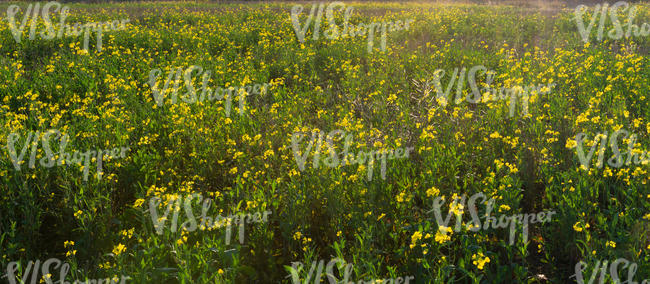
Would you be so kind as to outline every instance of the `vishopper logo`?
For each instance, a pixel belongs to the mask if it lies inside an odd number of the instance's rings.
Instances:
[[[259,212],[243,214],[245,213],[232,214],[224,217],[219,214],[213,218],[207,214],[213,200],[207,198],[203,200],[201,214],[201,221],[198,222],[194,213],[192,206],[193,201],[200,203],[203,198],[200,194],[192,194],[185,197],[184,202],[182,196],[170,195],[165,202],[167,205],[164,215],[160,216],[158,210],[162,202],[161,197],[152,197],[149,201],[149,211],[157,234],[162,235],[164,232],[164,225],[168,219],[169,214],[173,211],[173,215],[171,221],[170,231],[175,233],[178,229],[179,215],[182,203],[187,220],[181,224],[182,229],[189,232],[197,230],[210,230],[217,228],[226,227],[225,244],[229,246],[232,236],[232,225],[239,225],[239,242],[243,245],[245,233],[245,224],[268,222],[268,216],[272,211],[264,211],[263,214]]]
[[[462,93],[465,82],[465,77],[467,74],[467,80],[471,90],[471,92],[466,95],[466,100],[471,103],[479,103],[481,100],[481,93],[477,84],[476,78],[477,78],[479,71],[481,71],[486,74],[486,89],[484,89],[484,93],[488,91],[487,89],[493,80],[495,72],[494,71],[490,71],[485,66],[479,65],[470,68],[468,72],[464,66],[460,71],[460,75],[458,72],[458,68],[454,68],[454,71],[449,81],[445,90],[442,85],[441,80],[445,75],[446,71],[443,69],[438,69],[433,72],[433,87],[436,92],[437,101],[444,106],[446,106],[447,102],[451,100],[450,93],[456,83],[456,96],[453,102],[458,102],[462,101]]]
[[[341,284],[355,283],[354,281],[348,282],[351,276],[353,269],[353,264],[347,263],[342,258],[334,258],[329,261],[325,268],[327,280],[332,284],[343,283]],[[308,284],[311,280],[313,275],[315,276],[313,282],[315,284],[321,283],[324,265],[324,260],[320,260],[319,262],[313,261],[308,273],[302,282],[302,284]],[[291,279],[293,284],[300,284],[300,274],[303,274],[304,270],[304,265],[300,262],[293,262],[291,267],[285,265],[285,269],[289,271]],[[399,277],[391,279],[373,279],[368,281],[360,280],[356,283],[402,283],[406,284],[411,283],[408,281],[415,279],[414,275],[406,277]],[[335,265],[339,273],[339,277],[342,271],[343,274],[343,279],[339,282],[334,271]]]
[[[65,23],[69,10],[68,6],[63,6],[54,0],[43,5],[41,14],[46,30],[39,32],[41,39],[50,40],[56,37],[60,39],[64,36],[79,36],[83,31],[84,37],[83,50],[88,51],[90,33],[95,30],[97,39],[96,46],[98,52],[102,52],[102,38],[103,32],[114,30],[124,30],[126,25],[131,20],[125,19],[120,21],[116,20],[109,22],[96,22],[83,24],[77,23],[72,26]],[[29,32],[29,40],[34,40],[36,36],[36,30],[40,7],[40,3],[32,4],[30,3],[24,13],[19,27],[17,27],[15,16],[22,9],[17,5],[10,5],[7,10],[7,20],[12,34],[17,43],[21,42],[22,36],[31,13],[31,18]],[[55,26],[52,22],[52,12],[59,12],[59,25],[55,33]]]
[[[464,212],[464,208],[469,207],[469,212],[472,219],[466,226],[469,231],[476,232],[482,229],[486,230],[491,227],[493,229],[510,227],[509,244],[513,246],[517,223],[522,224],[523,236],[523,243],[527,242],[528,234],[528,227],[529,223],[547,222],[551,220],[551,216],[555,214],[555,211],[540,212],[536,214],[532,213],[527,214],[501,215],[497,223],[497,218],[491,216],[491,213],[494,209],[495,198],[487,199],[483,193],[476,193],[469,198],[469,203],[466,203],[466,194],[460,197],[454,195],[449,205],[449,210],[446,218],[443,220],[441,206],[445,203],[444,198],[439,196],[434,199],[433,208],[428,213],[433,212],[436,222],[443,230],[448,231],[452,215],[456,216],[456,224],[454,230],[456,232],[461,231],[462,216]],[[485,217],[485,222],[481,227],[481,220],[478,213],[477,202],[478,198],[482,200],[480,203],[487,202]]]
[[[588,7],[584,5],[580,5],[575,8],[574,15],[577,27],[582,39],[585,43],[589,42],[589,38],[591,33],[592,28],[594,28],[599,16],[598,29],[596,39],[601,42],[603,38],[604,26],[607,20],[608,12],[613,28],[607,32],[607,36],[612,39],[617,40],[621,39],[624,35],[626,39],[633,35],[636,36],[646,36],[650,35],[650,25],[643,23],[640,29],[634,22],[634,19],[636,15],[636,6],[630,6],[626,1],[619,1],[608,7],[609,3],[605,3],[601,6],[600,4],[595,5],[589,24],[585,27],[583,16],[585,12],[583,11]],[[624,30],[624,28],[618,18],[619,8],[623,13],[628,9],[627,20],[627,29]]]
[[[327,5],[326,14],[327,22],[331,24],[326,31],[324,36],[328,39],[332,40],[337,39],[342,36],[348,36],[352,37],[368,35],[367,50],[370,54],[373,50],[375,32],[381,32],[381,51],[386,51],[387,31],[392,32],[402,30],[408,30],[414,19],[409,19],[404,22],[400,20],[394,22],[390,21],[381,23],[375,22],[368,24],[361,23],[356,26],[348,24],[353,8],[349,7],[345,10],[343,26],[342,32],[339,31],[339,27],[336,23],[334,16],[334,10],[338,8],[341,12],[345,7],[345,3],[337,1]],[[291,10],[291,21],[297,37],[301,43],[304,43],[306,32],[313,20],[314,24],[312,40],[318,40],[320,35],[320,26],[325,3],[321,3],[317,5],[313,3],[305,23],[301,27],[299,16],[303,10],[303,5],[294,5]],[[316,19],[312,19],[316,11]]]
[[[449,101],[452,101],[451,92],[456,84],[456,95],[453,102],[458,103],[464,99],[470,103],[477,103],[486,102],[492,100],[503,100],[510,99],[509,108],[509,117],[514,116],[515,106],[517,98],[521,96],[522,104],[522,116],[528,115],[528,105],[530,96],[535,93],[542,94],[548,94],[556,84],[552,83],[544,85],[515,86],[508,88],[503,87],[495,88],[490,87],[496,73],[495,71],[489,70],[484,66],[478,65],[472,67],[468,70],[464,67],[459,70],[455,68],[444,90],[441,80],[445,75],[446,71],[443,69],[437,69],[433,74],[433,85],[430,81],[426,82],[429,87],[431,84],[436,92],[436,99],[442,106],[446,106]],[[484,72],[486,78],[485,85],[481,90],[477,83],[477,76]],[[466,76],[471,91],[463,99],[462,94],[466,80]]]
[[[624,258],[618,258],[610,264],[608,264],[608,260],[603,261],[599,260],[596,263],[592,271],[587,283],[592,284],[597,279],[601,280],[597,283],[604,283],[607,277],[607,269],[609,265],[609,273],[612,283],[618,283],[639,284],[639,282],[633,280],[637,270],[637,263],[631,262]],[[575,274],[571,275],[571,278],[575,277],[578,284],[585,284],[583,273],[590,265],[582,260],[575,265]],[[627,268],[627,280],[622,282],[621,281],[619,275],[619,270],[621,271]],[[650,279],[646,279],[641,282],[641,284],[650,284]],[[596,278],[599,270],[600,270],[600,276]]]
[[[353,142],[353,138],[351,134],[345,135],[345,131],[341,130],[331,130],[326,137],[327,156],[322,163],[331,168],[339,166],[352,165],[357,164],[362,165],[367,163],[367,177],[370,182],[373,177],[373,170],[376,159],[381,162],[381,175],[382,179],[386,180],[386,166],[387,160],[409,158],[409,152],[413,150],[413,146],[405,149],[400,148],[394,149],[371,150],[368,154],[360,150],[356,156],[356,160],[354,154],[349,152]],[[323,144],[324,133],[319,130],[311,132],[311,138],[306,148],[301,155],[300,148],[301,142],[305,135],[304,132],[293,132],[291,141],[293,153],[300,171],[304,171],[307,158],[313,147],[316,142],[314,151],[312,164],[315,169],[319,168],[321,151]],[[336,136],[345,137],[342,157],[339,157],[334,148],[334,140]],[[318,140],[316,141],[316,136],[318,136]]]
[[[14,261],[9,263],[7,267],[7,274],[1,278],[7,278],[8,283],[12,284],[21,283],[21,284],[28,283],[35,284],[44,282],[48,284],[58,283],[63,284],[73,284],[65,280],[70,269],[71,265],[56,258],[50,258],[43,262],[39,260],[33,261],[29,261],[25,270],[19,273],[21,280],[17,274],[22,268],[19,262]],[[84,281],[76,280],[75,279],[74,284],[80,284],[101,283],[105,280],[104,284],[125,284],[131,277],[122,275],[119,279],[117,276],[104,279],[93,279]],[[53,264],[53,269],[59,269],[59,281],[54,282],[52,281],[53,275],[49,269]],[[40,268],[42,277],[39,279],[39,269]],[[15,282],[19,280],[21,282]]]
[[[97,178],[100,180],[103,172],[102,167],[103,159],[114,158],[125,158],[126,151],[130,150],[129,147],[125,147],[109,149],[89,150],[85,152],[74,151],[70,153],[66,152],[66,148],[69,142],[69,137],[67,134],[63,135],[58,129],[50,129],[43,133],[39,131],[29,133],[25,140],[19,155],[15,147],[22,135],[15,133],[10,133],[7,137],[7,149],[12,162],[17,171],[21,171],[21,166],[24,162],[25,156],[31,144],[31,153],[29,163],[29,168],[33,169],[35,166],[39,137],[42,141],[42,146],[46,156],[40,159],[40,165],[46,168],[50,168],[56,166],[68,165],[76,163],[83,166],[84,181],[87,181],[91,162],[94,158],[97,164]],[[50,144],[50,139],[52,135],[56,135],[55,140],[59,139],[58,153],[55,158],[54,153]]]
[[[628,166],[632,163],[646,165],[650,160],[650,153],[643,151],[634,149],[637,138],[637,134],[631,134],[623,128],[614,132],[609,139],[609,146],[611,147],[613,155],[607,160],[608,166],[615,168],[619,168],[624,165]],[[576,151],[583,170],[589,170],[590,162],[595,152],[597,146],[600,144],[600,148],[598,152],[598,159],[596,165],[598,168],[602,168],[603,162],[608,140],[607,131],[603,133],[597,133],[592,141],[588,142],[590,146],[589,152],[586,155],[583,146],[588,135],[584,133],[577,134],[574,141],[568,141],[566,147],[571,148],[576,147]],[[621,153],[618,145],[619,137],[625,143],[627,139],[627,145],[628,151]],[[624,158],[627,154],[627,159]]]
[[[161,91],[158,87],[158,79],[163,72],[159,69],[154,69],[149,72],[149,81],[155,101],[159,107],[163,106],[164,99],[167,93],[171,93],[171,104],[176,104],[178,99],[179,82],[184,81],[187,91],[180,99],[189,104],[205,101],[206,97],[210,101],[226,98],[225,107],[226,116],[229,117],[233,95],[239,95],[239,114],[242,115],[245,107],[245,98],[247,94],[261,95],[266,94],[269,85],[267,83],[250,85],[239,87],[230,87],[224,88],[218,87],[214,90],[208,87],[212,72],[208,70],[204,70],[201,66],[192,65],[184,71],[181,67],[171,67]],[[203,74],[201,78],[202,80],[200,96],[197,97],[197,93],[193,83],[193,74],[196,70],[196,76]],[[170,88],[170,83],[173,77],[174,79],[172,88]],[[248,77],[244,81],[248,81]]]

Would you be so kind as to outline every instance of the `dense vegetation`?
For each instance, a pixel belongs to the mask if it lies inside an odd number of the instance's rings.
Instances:
[[[636,150],[650,148],[650,129],[648,37],[597,40],[594,32],[588,45],[582,41],[571,9],[553,11],[501,6],[406,3],[345,3],[353,9],[351,24],[414,19],[409,29],[388,33],[387,50],[367,52],[367,38],[311,39],[311,27],[303,44],[298,41],[290,19],[291,4],[185,4],[167,3],[71,4],[67,24],[131,19],[123,31],[104,32],[102,52],[95,50],[96,34],[92,33],[89,52],[83,50],[83,36],[29,40],[29,24],[17,44],[5,18],[0,24],[0,193],[0,268],[18,260],[24,268],[30,260],[55,257],[71,264],[68,280],[129,275],[132,283],[288,283],[291,262],[304,262],[307,271],[313,261],[338,257],[354,265],[351,280],[415,276],[415,283],[459,283],[570,282],[576,264],[581,260],[591,265],[583,274],[590,275],[597,261],[624,258],[639,265],[635,281],[650,278],[650,196],[647,164],[581,168],[574,141],[578,133],[587,133],[586,151],[596,134],[624,129],[638,135]],[[527,244],[519,234],[511,246],[507,229],[441,231],[431,211],[434,198],[479,194],[496,199],[496,215],[556,211],[550,222],[531,225]],[[367,166],[312,167],[311,153],[305,170],[300,171],[291,148],[293,132],[329,131],[341,129],[355,137],[352,152],[415,147],[408,159],[389,160],[383,180],[376,165],[373,180],[366,179]],[[56,129],[69,136],[68,151],[130,147],[124,158],[105,160],[101,180],[92,167],[86,182],[80,165],[29,168],[30,149],[20,171],[14,168],[6,142],[12,132],[21,135],[16,147],[21,150],[28,133]],[[154,196],[163,199],[159,213],[176,198],[195,193],[213,200],[209,215],[271,211],[267,222],[246,225],[244,242],[232,239],[227,245],[223,226],[190,232],[166,227],[157,234],[149,204]],[[509,100],[457,101],[441,102],[431,84],[437,68],[447,71],[441,80],[445,90],[454,70],[478,65],[494,71],[493,88],[556,83],[551,92],[531,94],[527,115],[518,103],[513,116],[509,115]],[[233,96],[231,113],[226,117],[226,99],[157,105],[149,82],[151,69],[161,69],[160,89],[172,68],[186,69],[194,65],[210,71],[209,88],[269,84],[268,92],[247,96],[244,110],[240,113],[238,96]],[[637,25],[650,18],[650,8],[638,5]],[[487,74],[477,73],[479,88],[485,87]],[[27,3],[17,3],[21,8],[16,20],[21,20]],[[46,157],[39,142],[35,158]],[[463,85],[462,96],[472,93],[469,84]],[[201,86],[201,77],[194,74],[194,87]],[[336,11],[337,23],[342,24],[344,13]],[[339,154],[344,141],[333,141]],[[201,212],[201,204],[193,201],[194,212]],[[181,79],[179,95],[187,91]],[[627,151],[627,143],[619,142],[621,151]],[[312,8],[305,4],[302,18]],[[0,4],[3,13],[11,2]],[[36,32],[44,30],[40,19]]]

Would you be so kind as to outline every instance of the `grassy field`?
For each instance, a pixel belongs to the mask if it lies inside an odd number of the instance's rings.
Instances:
[[[39,283],[45,273],[26,274],[30,261],[54,258],[69,264],[66,281],[128,276],[126,283],[292,283],[291,263],[302,262],[305,268],[294,275],[304,281],[314,261],[339,258],[350,264],[349,281],[413,277],[410,283],[576,283],[576,263],[585,262],[584,279],[599,271],[597,264],[623,258],[638,265],[633,281],[650,279],[650,178],[647,161],[613,166],[606,161],[614,154],[612,147],[602,147],[603,166],[597,165],[598,149],[589,165],[581,168],[580,148],[575,135],[586,133],[585,154],[596,141],[595,135],[623,129],[638,136],[634,148],[638,153],[650,149],[649,61],[647,36],[596,39],[597,22],[585,44],[576,23],[573,5],[563,9],[506,5],[346,2],[344,7],[354,7],[348,22],[354,24],[413,19],[409,28],[387,33],[384,51],[378,34],[369,53],[367,36],[327,38],[322,34],[328,25],[323,11],[319,38],[314,40],[314,26],[307,29],[304,42],[299,41],[291,19],[292,3],[211,4],[207,3],[170,3],[69,4],[68,24],[128,19],[123,29],[103,33],[101,51],[96,50],[97,33],[91,33],[87,52],[82,34],[43,39],[39,33],[47,29],[41,17],[35,24],[36,38],[29,39],[31,25],[28,21],[17,43],[5,13],[13,3],[20,7],[15,23],[21,24],[28,2],[0,3],[0,145],[0,276]],[[413,147],[407,158],[387,160],[383,179],[378,164],[324,166],[324,156],[343,152],[344,138],[314,144],[301,170],[294,148],[306,151],[310,133],[327,133],[338,129],[353,137],[349,153]],[[481,97],[477,103],[438,97],[435,78],[456,97],[456,85],[449,84],[455,69],[464,74],[476,65],[492,71],[491,90],[554,84],[552,88],[530,92],[527,109],[519,98],[511,114],[511,100],[486,97],[488,72],[475,73]],[[489,202],[477,202],[475,207],[449,205],[452,198],[480,193],[492,202],[492,216],[555,211],[549,221],[530,225],[526,242],[519,224],[512,244],[508,228],[470,230],[471,210],[485,215]],[[27,138],[43,136],[52,128],[62,135],[46,135],[56,159],[60,159],[61,140],[67,140],[66,152],[129,147],[123,155],[104,156],[101,175],[95,158],[48,167],[38,161],[48,156],[40,140],[26,145]],[[188,196],[212,200],[206,216],[251,214],[246,225],[201,225],[204,203]],[[442,214],[450,210],[463,217],[461,229],[452,231],[435,219],[433,202],[446,196]],[[243,88],[222,97],[202,96],[203,79],[212,90],[234,86],[265,86],[257,92]],[[650,7],[637,3],[636,25],[650,21]],[[185,73],[193,65],[202,69],[189,74],[198,97],[188,99]],[[466,78],[458,94],[469,97],[473,90]],[[179,68],[177,103],[173,104],[174,72]],[[618,138],[620,152],[627,152],[630,139]],[[25,149],[22,164],[15,165],[13,155]],[[312,6],[302,3],[301,26]],[[620,280],[627,280],[629,267],[619,266]],[[336,24],[342,25],[346,13],[336,10]],[[51,279],[58,281],[61,273],[53,264]],[[320,167],[313,165],[317,149],[322,153]],[[608,283],[614,280],[608,267],[602,277]],[[307,134],[299,144],[292,143],[298,132]],[[59,13],[53,13],[54,31],[58,31]],[[608,19],[604,24],[606,34],[613,25]],[[583,16],[588,26],[592,8]],[[342,265],[335,277],[344,278]]]

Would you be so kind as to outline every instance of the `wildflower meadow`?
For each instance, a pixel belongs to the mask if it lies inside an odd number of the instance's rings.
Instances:
[[[496,0],[375,2],[197,1],[5,1],[0,3],[0,283],[392,283],[650,283],[650,5],[643,1],[538,1]]]

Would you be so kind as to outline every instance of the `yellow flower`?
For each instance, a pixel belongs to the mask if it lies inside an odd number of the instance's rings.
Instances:
[[[584,229],[578,226],[580,223],[579,221],[573,225],[573,229],[577,232],[580,232]]]
[[[238,170],[237,167],[232,168],[229,172],[231,174],[236,174]]]
[[[417,231],[412,235],[411,240],[412,244],[414,244],[419,240],[421,239],[423,235],[422,234],[421,232]]]
[[[436,233],[435,237],[435,241],[441,244],[450,240],[451,240],[451,236],[453,233],[450,227],[440,226],[439,226],[438,230]],[[449,235],[446,234],[449,233]]]
[[[132,228],[128,230],[123,230],[119,233],[124,237],[126,237],[131,238],[133,234],[135,228]]]
[[[482,252],[477,253],[479,254],[475,254],[472,256],[473,264],[476,265],[479,270],[483,270],[485,264],[490,262],[490,258],[485,256],[484,256]]]
[[[426,191],[427,196],[429,197],[438,195],[441,192],[437,189],[438,188],[432,187]]]
[[[581,226],[578,225],[582,222],[579,221],[573,225],[573,229],[577,232],[582,232],[584,228],[585,229],[590,227],[590,225],[588,223],[581,227]]]
[[[265,159],[270,156],[273,156],[275,154],[273,150],[268,150],[266,151],[265,151],[263,156],[264,158]]]
[[[399,203],[405,202],[409,202],[411,198],[411,196],[406,194],[406,192],[401,192],[400,194],[396,196],[396,201]]]
[[[219,274],[223,274],[225,272],[221,269],[219,269],[218,272]]]
[[[78,211],[74,213],[74,217],[76,218],[80,218],[78,217],[83,214],[83,211],[82,210],[78,210]]]
[[[144,199],[136,199],[132,207],[134,208],[138,207],[144,203]]]
[[[452,200],[454,201],[449,204],[450,209],[454,214],[454,215],[458,216],[462,215],[464,210],[464,205],[458,201],[460,199],[457,194],[454,194],[451,199]]]
[[[577,145],[577,144],[576,140],[572,138],[568,138],[565,145],[566,148],[569,149],[575,148]]]
[[[114,247],[113,251],[112,251],[116,256],[120,254],[126,250],[126,247],[120,243],[119,245],[118,243],[118,245]]]
[[[607,247],[610,247],[615,248],[616,247],[616,243],[612,241],[608,241],[606,244]]]

